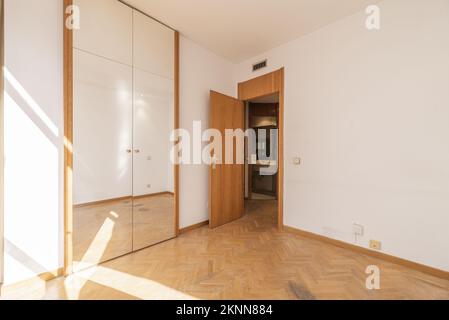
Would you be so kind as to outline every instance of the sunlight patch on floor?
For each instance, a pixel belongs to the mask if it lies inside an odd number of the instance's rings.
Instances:
[[[139,277],[101,266],[98,266],[78,273],[66,279],[65,284],[65,290],[69,299],[77,299],[82,298],[82,289],[88,281],[104,286],[105,289],[109,288],[143,300],[196,300],[196,298],[166,286],[155,281]],[[107,298],[111,298],[109,295]]]

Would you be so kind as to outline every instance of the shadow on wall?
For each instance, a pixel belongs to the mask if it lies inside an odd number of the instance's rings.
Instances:
[[[8,255],[23,266],[24,266],[32,272],[40,277],[43,280],[47,279],[42,275],[50,271],[45,268],[45,267],[41,265],[22,250],[7,239],[5,239],[5,254]]]

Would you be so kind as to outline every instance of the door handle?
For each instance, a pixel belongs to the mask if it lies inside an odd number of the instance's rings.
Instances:
[[[128,154],[132,153],[132,150],[131,149],[127,149],[126,151]]]
[[[137,149],[135,151],[136,154],[140,153],[140,151],[141,150]]]

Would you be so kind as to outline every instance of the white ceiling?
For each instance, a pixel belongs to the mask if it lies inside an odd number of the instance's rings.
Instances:
[[[335,21],[364,9],[379,0],[124,0],[129,4],[179,31],[189,38],[219,55],[234,62],[240,62],[280,45],[316,30]]]

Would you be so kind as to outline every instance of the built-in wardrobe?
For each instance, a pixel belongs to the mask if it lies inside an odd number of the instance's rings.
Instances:
[[[162,242],[176,236],[175,191],[175,171],[170,155],[172,148],[171,135],[175,122],[175,31],[117,0],[75,0],[73,4],[78,7],[80,20],[79,29],[73,30],[73,238],[73,271],[79,270]]]

